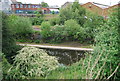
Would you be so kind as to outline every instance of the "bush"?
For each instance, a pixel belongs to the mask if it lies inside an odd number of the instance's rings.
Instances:
[[[62,25],[55,25],[55,26],[51,28],[52,35],[51,38],[51,42],[58,43],[59,43],[63,41],[67,40],[68,35],[66,31],[65,32],[65,27]]]
[[[3,13],[1,14],[0,15],[2,15],[2,51],[5,55],[5,56],[10,63],[12,63],[12,58],[11,57],[15,55],[16,55],[16,51],[18,51],[20,49],[19,46],[16,45],[16,43],[15,39],[13,35],[13,33],[10,29],[8,22],[8,18],[9,19],[7,15]]]
[[[32,22],[32,25],[41,25],[41,23],[45,20],[41,17],[34,17],[30,18]]]
[[[7,79],[7,75],[8,71],[12,65],[9,63],[7,59],[6,59],[4,54],[1,54],[2,60],[1,65],[3,66],[1,67],[3,74],[3,78],[6,79]]]
[[[91,39],[88,41],[94,42],[94,39],[96,35],[97,32],[98,34],[98,31],[101,25],[103,25],[105,22],[102,16],[99,16],[91,12],[87,11],[86,14],[86,20],[83,26],[85,32],[86,32],[85,36],[86,34],[86,40],[89,39]]]
[[[60,23],[64,24],[65,21],[72,19],[76,20],[78,24],[80,24],[82,27],[85,21],[85,18],[84,17],[86,13],[85,9],[81,7],[79,3],[77,2],[75,2],[71,5],[67,6],[67,7],[60,10],[60,16],[59,14],[60,20],[61,21],[63,21]]]
[[[34,32],[33,31],[31,20],[30,22],[29,18],[25,17],[21,17],[13,15],[12,15],[9,17],[8,24],[11,30],[14,34],[14,35],[22,37],[29,35],[29,34]]]
[[[50,71],[55,69],[57,68],[59,63],[58,62],[56,58],[52,56],[49,56],[44,50],[33,47],[25,47],[18,52],[20,54],[16,55],[16,56],[14,60],[15,60],[13,66],[13,68],[12,66],[8,73],[8,75],[11,79],[15,79],[15,78],[17,79],[22,78],[33,77],[37,77],[44,76],[48,75]]]
[[[48,39],[51,35],[51,26],[49,22],[43,22],[41,25],[41,32],[42,38],[48,40]]]
[[[103,77],[105,78],[107,77],[108,79],[108,77],[112,79],[118,79],[120,77],[119,74],[120,70],[116,67],[119,67],[120,65],[120,60],[119,56],[120,58],[119,49],[120,51],[119,42],[120,42],[119,35],[119,30],[118,32],[119,28],[119,20],[117,15],[112,15],[114,16],[111,16],[109,20],[102,26],[101,27],[99,32],[96,36],[95,38],[96,44],[94,51],[95,55],[97,54],[99,54],[97,55],[102,54],[102,59],[101,59],[99,64],[102,64],[103,61],[107,56],[106,63],[103,70],[104,70],[103,73],[104,73]],[[111,74],[114,73],[113,75]],[[114,72],[115,70],[115,74]]]
[[[74,37],[76,34],[77,31],[78,33],[79,29],[82,33],[82,28],[80,26],[76,21],[71,19],[72,20],[69,20],[65,21],[65,30],[67,33],[69,38],[74,39],[76,38]]]
[[[56,18],[54,18],[49,21],[52,26],[57,25],[57,24],[60,25],[60,18],[58,17]]]

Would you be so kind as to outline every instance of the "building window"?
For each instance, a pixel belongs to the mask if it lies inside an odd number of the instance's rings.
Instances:
[[[24,5],[24,8],[27,8],[27,5]]]
[[[89,5],[89,8],[93,7],[91,6],[93,5]]]
[[[31,5],[28,5],[28,8],[31,8]]]
[[[34,5],[34,8],[37,8],[37,5]]]
[[[38,5],[34,5],[34,8],[40,8],[40,6]]]
[[[23,6],[24,5],[20,4],[20,8],[23,8]]]
[[[19,6],[20,5],[16,4],[16,8],[19,8]]]
[[[32,8],[35,8],[34,4],[33,6],[32,4]]]
[[[37,8],[37,5],[35,5],[35,8]]]

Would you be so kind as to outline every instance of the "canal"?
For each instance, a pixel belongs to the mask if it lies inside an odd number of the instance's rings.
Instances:
[[[49,54],[47,55],[54,56],[58,59],[58,60],[60,64],[65,65],[70,65],[78,61],[85,56],[85,53],[89,51],[82,51],[68,50],[64,50],[58,49],[60,50],[56,49],[45,49],[43,50],[47,50],[45,51]]]

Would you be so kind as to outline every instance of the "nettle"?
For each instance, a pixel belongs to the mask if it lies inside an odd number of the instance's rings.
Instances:
[[[57,68],[59,63],[58,63],[57,59],[53,56],[49,56],[44,50],[33,47],[24,47],[24,48],[20,50],[18,55],[16,55],[15,59],[13,60],[15,60],[13,65],[9,71],[9,77],[12,78],[22,78],[31,77],[35,77],[46,76],[50,71],[55,69]]]

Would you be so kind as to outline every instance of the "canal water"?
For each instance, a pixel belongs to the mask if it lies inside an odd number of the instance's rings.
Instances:
[[[85,51],[77,51],[69,50],[65,50],[51,49],[43,49],[46,50],[47,53],[51,56],[55,56],[58,60],[60,64],[66,65],[70,65],[78,61],[85,56],[85,54],[84,56]]]

